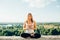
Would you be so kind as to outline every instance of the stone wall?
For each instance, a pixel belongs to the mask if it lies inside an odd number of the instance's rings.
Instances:
[[[0,36],[0,40],[60,40],[60,35],[56,36],[48,36],[42,35],[41,38],[36,39],[30,38],[23,38],[19,36]]]

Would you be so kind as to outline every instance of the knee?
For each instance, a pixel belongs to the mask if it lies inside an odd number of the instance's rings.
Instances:
[[[27,33],[23,33],[22,32],[21,37],[24,37],[25,38],[30,36],[31,35]]]
[[[41,34],[36,33],[35,36],[39,38],[41,37]]]
[[[21,35],[21,38],[24,34],[23,32]]]

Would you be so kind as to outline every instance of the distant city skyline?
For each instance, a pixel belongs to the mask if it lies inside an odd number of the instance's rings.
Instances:
[[[13,22],[11,23],[17,22],[15,23],[20,22],[24,22],[26,20],[27,16],[28,13],[31,12],[35,21],[38,22],[60,22],[60,0],[0,0],[0,23],[6,23],[11,22],[9,23]]]

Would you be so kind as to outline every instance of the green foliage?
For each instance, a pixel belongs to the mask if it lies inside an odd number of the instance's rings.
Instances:
[[[23,34],[24,30],[23,31],[22,26],[18,25],[20,26],[17,26],[5,27],[0,28],[0,36],[20,36],[22,32]],[[37,29],[36,31],[35,29],[35,32],[40,34],[43,35],[60,35],[60,28],[59,27],[55,28],[52,28],[48,29],[44,28],[43,24],[42,26],[40,26],[38,24]]]
[[[40,27],[40,31],[41,35],[60,35],[60,28],[54,28],[46,29],[42,27],[41,29]]]
[[[0,36],[4,35],[3,34],[2,29],[0,29]]]

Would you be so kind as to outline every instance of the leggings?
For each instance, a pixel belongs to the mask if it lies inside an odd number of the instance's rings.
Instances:
[[[25,38],[29,37],[34,38],[40,38],[42,36],[40,34],[36,33],[35,32],[34,36],[30,36],[32,35],[28,33],[23,33],[22,32],[21,37]]]

